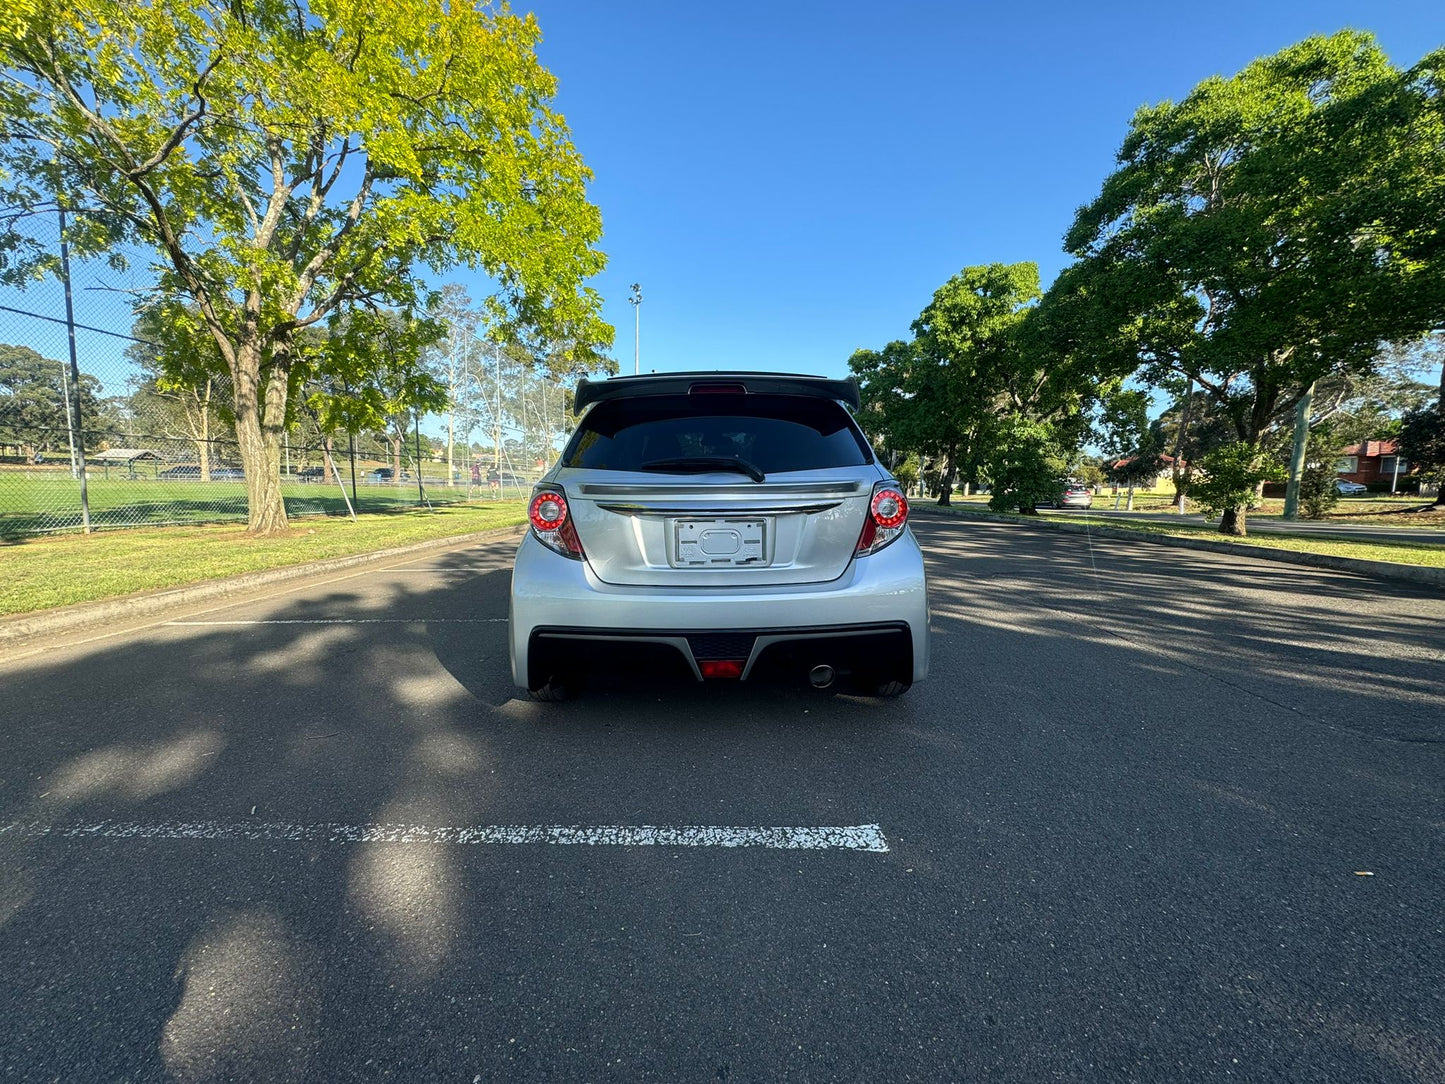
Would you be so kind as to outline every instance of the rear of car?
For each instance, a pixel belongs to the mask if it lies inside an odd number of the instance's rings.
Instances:
[[[592,668],[633,669],[642,677],[668,669],[701,680],[807,679],[823,687],[842,677],[867,694],[896,695],[928,673],[928,614],[922,554],[907,525],[907,503],[896,481],[879,464],[846,407],[858,405],[853,382],[776,374],[692,373],[583,382],[576,397],[580,421],[557,465],[533,489],[530,530],[519,548],[512,583],[510,640],[513,681],[540,699],[561,698]]]

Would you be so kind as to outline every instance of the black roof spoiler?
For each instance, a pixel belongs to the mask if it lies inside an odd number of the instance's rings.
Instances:
[[[598,402],[622,397],[687,394],[694,385],[739,385],[749,394],[776,394],[809,396],[841,401],[855,411],[860,408],[860,394],[855,378],[836,379],[796,374],[758,372],[706,371],[615,377],[603,380],[581,379],[574,394],[574,413],[580,414],[584,408]]]

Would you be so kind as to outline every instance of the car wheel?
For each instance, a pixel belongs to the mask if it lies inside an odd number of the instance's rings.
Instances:
[[[873,683],[869,695],[880,698],[893,698],[903,695],[911,688],[911,682],[903,681],[895,679]]]
[[[571,698],[575,693],[574,685],[554,675],[540,686],[528,690],[530,698],[539,702],[552,703],[565,701]]]

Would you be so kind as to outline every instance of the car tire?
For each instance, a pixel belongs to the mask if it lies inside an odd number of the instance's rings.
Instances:
[[[869,695],[879,698],[895,698],[904,694],[912,687],[910,682],[893,679],[873,683]]]
[[[528,690],[529,696],[533,701],[548,703],[562,702],[571,698],[575,693],[575,687],[570,683],[554,675],[540,686]]]

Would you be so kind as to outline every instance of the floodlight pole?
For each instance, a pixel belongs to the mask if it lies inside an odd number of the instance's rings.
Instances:
[[[58,207],[60,253],[69,353],[69,372],[62,371],[62,384],[73,386],[75,394],[73,398],[66,393],[67,426],[71,435],[72,470],[79,480],[83,534],[91,533],[92,527],[90,519],[88,499],[88,485],[83,427],[82,395],[76,344],[68,243],[66,235],[66,214],[63,205]]]
[[[629,303],[633,305],[635,314],[635,346],[634,369],[635,375],[640,374],[640,305],[644,301],[639,283],[632,283],[630,289]]]

